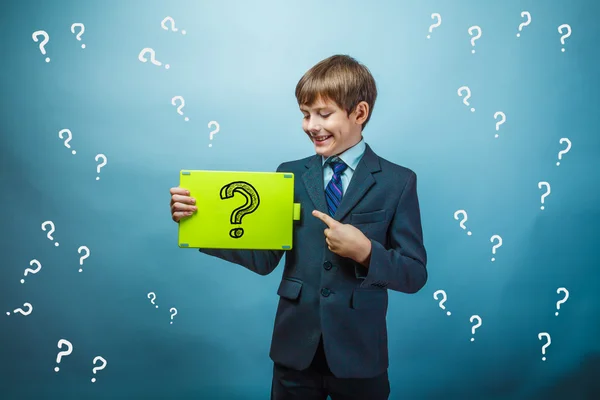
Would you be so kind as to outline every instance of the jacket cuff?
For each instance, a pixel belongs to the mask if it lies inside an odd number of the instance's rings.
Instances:
[[[381,244],[373,239],[369,239],[371,243],[371,254],[368,268],[358,263],[355,264],[355,274],[358,279],[364,279],[360,286],[363,287],[367,287],[371,286],[381,288],[386,288],[389,282],[385,280],[384,263],[381,262],[381,257],[386,251],[385,247]]]

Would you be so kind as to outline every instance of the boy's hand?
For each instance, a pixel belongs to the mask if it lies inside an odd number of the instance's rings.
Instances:
[[[172,217],[173,221],[178,222],[183,218],[191,216],[197,209],[195,205],[195,199],[189,196],[189,191],[185,189],[178,187],[174,187],[170,189],[171,198],[170,205]]]
[[[344,224],[337,221],[328,215],[317,210],[313,210],[312,215],[322,220],[328,227],[324,231],[329,250],[343,257],[347,257],[367,267],[371,251],[371,241],[358,229],[350,224]]]

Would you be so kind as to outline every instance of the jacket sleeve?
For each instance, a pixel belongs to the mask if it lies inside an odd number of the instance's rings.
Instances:
[[[222,259],[242,266],[260,275],[267,275],[275,269],[279,263],[284,253],[284,250],[240,250],[218,249],[199,249],[199,251],[205,254],[217,257]]]
[[[407,293],[417,293],[425,284],[428,277],[426,268],[427,256],[423,241],[423,237],[419,205],[416,186],[417,182],[416,174],[412,172],[402,192],[393,218],[390,224],[388,236],[390,249],[386,249],[383,244],[371,239],[371,254],[366,276],[360,286],[364,287],[371,286],[384,287],[397,291]]]
[[[267,275],[273,271],[278,265],[285,251],[286,250],[241,250],[219,249],[210,249],[200,248],[199,252],[209,255],[240,265],[260,275]],[[282,170],[283,164],[282,164],[277,168],[277,172],[283,172]]]

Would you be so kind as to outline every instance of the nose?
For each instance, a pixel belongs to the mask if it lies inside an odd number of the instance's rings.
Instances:
[[[308,123],[307,124],[307,130],[312,134],[318,134],[321,129],[321,125],[313,119],[309,119]]]

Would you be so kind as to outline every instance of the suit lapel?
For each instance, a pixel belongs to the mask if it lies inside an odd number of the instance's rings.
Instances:
[[[355,170],[350,182],[349,186],[343,196],[341,202],[334,215],[334,219],[341,222],[346,216],[357,204],[364,196],[371,187],[375,184],[375,180],[372,174],[381,170],[380,166],[379,157],[373,152],[367,143],[365,151]]]
[[[334,219],[341,221],[356,205],[360,201],[375,182],[372,174],[381,170],[380,165],[379,158],[372,150],[368,144],[366,144],[365,152],[362,157],[355,170],[349,185],[335,214]],[[328,212],[325,197],[323,171],[321,156],[315,154],[306,164],[307,171],[302,176],[302,178],[308,193],[316,209],[327,214]]]
[[[321,156],[318,154],[309,159],[306,165],[307,171],[303,172],[302,178],[308,194],[317,210],[327,214],[328,212],[326,204],[324,188],[323,167],[322,168]]]

